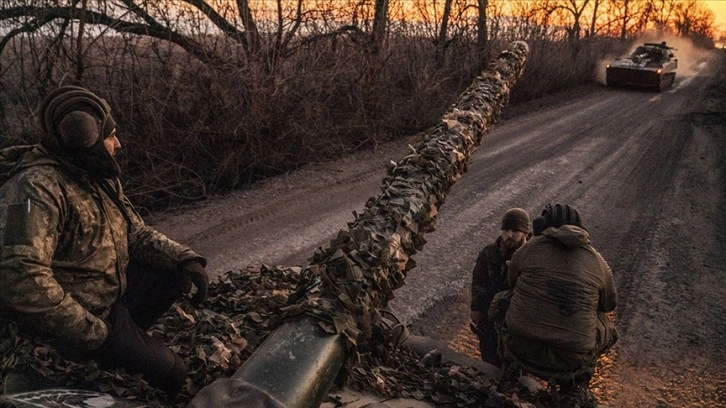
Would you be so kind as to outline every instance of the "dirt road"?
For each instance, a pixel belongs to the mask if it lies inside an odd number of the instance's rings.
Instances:
[[[574,99],[548,102],[535,111],[532,106],[511,108],[518,114],[494,127],[474,156],[467,174],[455,185],[423,250],[414,256],[418,266],[412,270],[393,302],[414,332],[449,342],[463,352],[476,353],[468,327],[468,288],[470,273],[479,249],[498,234],[500,216],[511,206],[523,207],[536,216],[545,203],[569,203],[579,210],[595,244],[614,270],[620,298],[617,314],[621,340],[606,360],[593,386],[601,401],[617,407],[701,407],[726,406],[726,326],[721,319],[726,313],[726,181],[726,102],[722,99],[726,92],[726,53],[715,51],[698,64],[693,76],[679,76],[673,89],[660,93],[600,88]],[[211,271],[216,274],[260,263],[291,266],[305,264],[317,246],[325,246],[338,230],[344,229],[368,198],[376,195],[388,161],[402,158],[408,148],[404,141],[330,163],[320,164],[266,182],[253,189],[217,199],[170,214],[153,214],[147,219],[168,236],[191,245],[209,258]]]

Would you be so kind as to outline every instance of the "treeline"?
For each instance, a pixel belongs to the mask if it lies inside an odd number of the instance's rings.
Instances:
[[[705,48],[712,47],[713,14],[694,0],[553,0],[531,1],[479,0],[178,0],[174,1],[48,0],[4,0],[0,18],[0,146],[37,141],[34,112],[41,98],[60,84],[78,84],[96,91],[111,103],[124,149],[122,161],[127,192],[136,203],[154,210],[240,188],[262,178],[420,131],[432,125],[493,56],[513,40],[526,40],[532,48],[526,70],[512,94],[513,103],[594,81],[600,59],[625,52],[633,40],[647,34],[655,41],[668,34],[686,37]]]

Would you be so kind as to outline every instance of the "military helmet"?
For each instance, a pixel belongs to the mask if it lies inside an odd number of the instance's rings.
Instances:
[[[53,134],[57,139],[61,148],[74,150],[90,148],[115,132],[116,124],[111,115],[111,110],[106,101],[85,88],[74,86],[63,86],[50,93],[44,100],[41,105],[38,113],[41,129],[45,133]]]
[[[75,167],[84,170],[92,177],[115,178],[120,174],[121,170],[114,158],[106,148],[104,140],[115,133],[116,123],[111,115],[111,109],[106,101],[87,89],[76,86],[63,86],[50,93],[42,102],[38,111],[39,124],[42,131],[41,144]]]

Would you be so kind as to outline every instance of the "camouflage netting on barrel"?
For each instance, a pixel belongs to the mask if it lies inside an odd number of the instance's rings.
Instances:
[[[164,400],[163,394],[147,385],[139,378],[101,370],[94,363],[78,364],[65,360],[38,339],[20,336],[12,325],[7,325],[1,345],[3,378],[13,370],[29,370],[58,385],[92,389],[146,402],[151,406],[184,406],[199,390],[216,379],[230,377],[275,326],[287,318],[302,314],[314,317],[325,331],[344,335],[351,352],[346,371],[352,384],[392,397],[410,397],[432,401],[438,406],[481,406],[485,398],[490,405],[494,401],[491,381],[472,370],[445,365],[434,370],[419,363],[419,357],[403,349],[394,350],[372,340],[383,331],[381,312],[393,297],[393,291],[403,285],[407,274],[415,265],[412,256],[424,246],[426,233],[433,231],[438,212],[454,183],[465,173],[468,160],[507,102],[510,88],[522,73],[528,50],[524,42],[514,42],[492,62],[442,118],[404,158],[390,165],[383,181],[381,194],[368,200],[362,213],[324,249],[317,250],[309,266],[298,268],[257,266],[229,273],[210,285],[210,295],[203,309],[193,309],[186,301],[177,304],[151,330],[153,335],[162,339],[190,365],[189,378],[179,398],[172,404]],[[502,407],[515,406],[502,397],[496,399]]]
[[[434,230],[437,215],[452,186],[466,171],[468,161],[490,126],[499,117],[502,107],[507,103],[511,86],[522,73],[528,49],[524,42],[515,42],[494,61],[467,89],[431,131],[427,132],[420,143],[403,159],[390,165],[382,183],[382,194],[368,200],[362,213],[355,216],[347,231],[340,231],[327,249],[321,249],[314,254],[311,264],[302,271],[300,285],[280,317],[305,311],[318,318],[321,326],[330,333],[340,333],[346,336],[351,346],[355,347],[370,340],[376,326],[381,323],[380,312],[393,297],[393,290],[403,285],[406,275],[415,265],[412,256],[424,246],[426,233]]]

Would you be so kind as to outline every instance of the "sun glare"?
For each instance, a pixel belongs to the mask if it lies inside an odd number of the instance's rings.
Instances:
[[[703,0],[706,6],[714,13],[715,19],[715,33],[716,37],[726,37],[726,1],[722,0]]]

